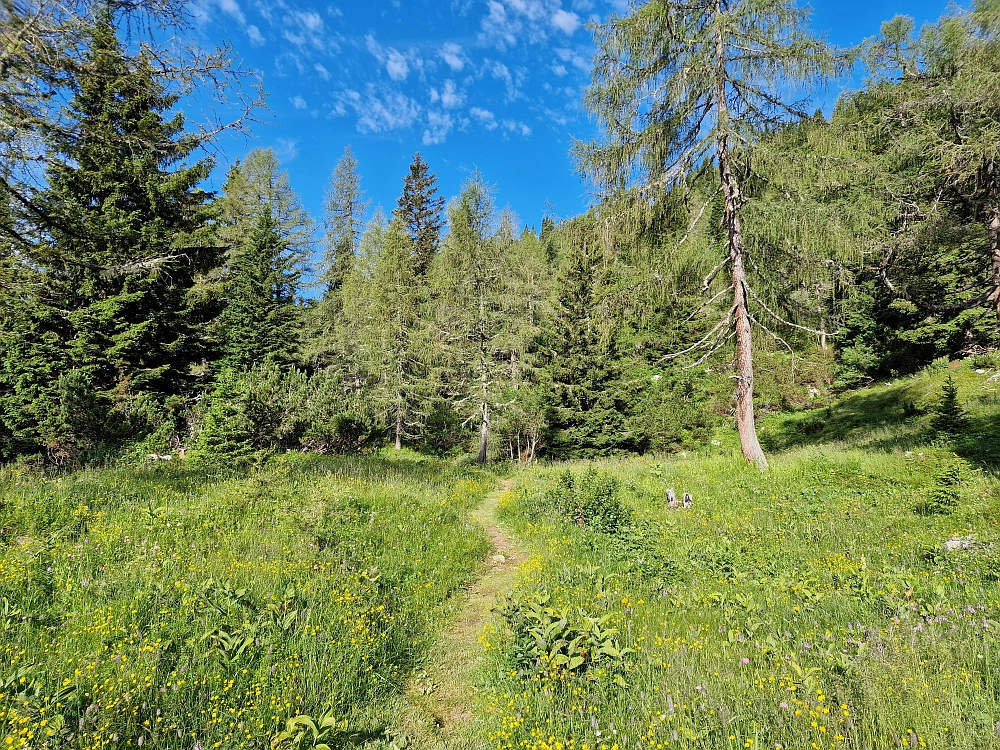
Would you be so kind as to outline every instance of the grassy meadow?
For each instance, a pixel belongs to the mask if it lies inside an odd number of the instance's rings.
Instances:
[[[721,436],[710,449],[666,461],[646,459],[545,467],[521,476],[517,488],[502,500],[502,517],[531,543],[536,553],[522,571],[519,585],[482,636],[489,666],[485,679],[488,740],[499,750],[617,750],[652,748],[999,748],[1000,738],[1000,487],[995,478],[998,442],[995,371],[967,362],[952,372],[970,422],[954,440],[930,427],[947,370],[944,366],[896,383],[855,393],[830,408],[782,416],[765,423],[762,432],[774,464],[767,475],[749,468],[735,454],[735,436]],[[668,486],[695,495],[691,510],[669,510],[664,496]],[[954,538],[975,541],[972,549],[944,552],[943,543]]]
[[[499,502],[498,521],[527,554],[513,589],[482,617],[476,684],[423,686],[435,643],[462,606],[462,590],[483,573],[491,548],[488,533],[468,518],[497,487],[495,474],[458,462],[390,452],[362,458],[321,458],[287,454],[249,472],[211,470],[191,462],[91,470],[47,478],[11,469],[0,477],[0,748],[180,748],[505,750],[776,749],[1000,748],[1000,514],[998,393],[992,360],[943,364],[912,378],[850,394],[830,406],[768,418],[760,428],[773,465],[766,475],[744,465],[733,434],[722,434],[706,449],[674,456],[544,465],[519,471]],[[471,719],[447,735],[406,736],[417,707],[408,702],[407,682],[433,704],[433,690],[468,696]],[[969,421],[953,436],[933,428],[933,413],[948,375],[954,378]],[[667,509],[666,488],[695,496],[692,509]],[[961,540],[968,549],[943,550],[948,540]]]
[[[485,531],[467,521],[468,512],[495,483],[489,474],[407,454],[400,458],[330,459],[286,456],[251,474],[213,475],[189,466],[162,464],[150,468],[88,471],[46,480],[30,475],[5,473],[0,490],[0,748],[288,748],[391,743],[389,727],[399,706],[391,702],[447,614],[446,599],[474,576],[489,547]]]

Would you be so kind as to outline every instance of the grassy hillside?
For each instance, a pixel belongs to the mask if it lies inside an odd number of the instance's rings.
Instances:
[[[761,431],[772,453],[773,471],[762,475],[735,455],[735,436],[722,436],[710,450],[665,462],[652,459],[547,467],[524,476],[503,504],[505,517],[538,551],[483,641],[489,655],[489,739],[496,748],[624,750],[631,747],[788,748],[1000,747],[1000,488],[992,472],[997,462],[997,387],[989,381],[988,361],[941,367],[909,379],[852,394],[828,409],[781,416],[766,423]],[[932,430],[933,411],[947,374],[953,375],[971,420],[955,440]],[[691,510],[667,510],[666,488],[695,495]],[[945,552],[942,545],[953,538],[974,540],[974,549]]]
[[[30,475],[6,474],[0,490],[0,748],[62,748],[157,747],[176,748],[299,747],[298,734],[310,743],[358,743],[382,737],[398,706],[391,701],[445,614],[440,605],[475,573],[489,546],[485,532],[466,521],[468,512],[494,483],[489,475],[411,456],[391,460],[288,457],[251,476],[210,476],[177,466],[81,473],[44,482]],[[288,719],[300,714],[330,719],[317,740],[306,721],[292,727],[291,738],[278,735]]]

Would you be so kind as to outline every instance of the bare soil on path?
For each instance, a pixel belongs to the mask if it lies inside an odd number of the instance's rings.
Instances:
[[[485,740],[475,737],[475,719],[473,708],[476,697],[476,674],[481,653],[479,636],[499,596],[511,590],[515,584],[517,568],[528,555],[498,523],[496,516],[500,499],[513,485],[513,480],[505,480],[497,491],[491,493],[471,515],[472,520],[482,526],[491,537],[494,549],[486,560],[487,566],[479,578],[466,589],[454,620],[430,651],[425,665],[411,677],[406,690],[406,719],[400,728],[414,750],[486,750]]]

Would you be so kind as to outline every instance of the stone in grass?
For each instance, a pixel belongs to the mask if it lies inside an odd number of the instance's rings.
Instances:
[[[964,538],[954,538],[945,542],[943,546],[944,551],[949,552],[964,550],[971,550],[976,549],[977,545],[974,539],[970,537]]]

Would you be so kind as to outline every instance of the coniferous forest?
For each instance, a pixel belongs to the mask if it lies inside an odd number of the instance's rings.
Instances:
[[[1000,0],[948,5],[933,24],[898,15],[856,48],[830,45],[794,0],[633,0],[587,26],[559,0],[491,0],[477,9],[514,27],[537,9],[561,35],[590,34],[593,59],[581,106],[592,122],[568,154],[591,199],[580,215],[515,215],[486,171],[471,170],[457,192],[443,187],[457,168],[432,150],[408,155],[393,203],[377,206],[368,193],[374,170],[349,143],[330,143],[322,212],[309,212],[277,150],[253,146],[269,93],[232,47],[203,48],[207,7],[263,37],[234,0],[0,0],[0,750],[665,750],[1000,749]],[[405,66],[369,34],[365,48],[391,76]],[[532,132],[481,109],[483,133]],[[438,48],[451,73],[474,66],[449,42]],[[489,82],[514,98],[511,71],[498,63]],[[439,3],[462,15],[475,3]]]
[[[347,146],[332,170],[323,217],[308,216],[273,151],[256,148],[232,165],[219,192],[206,191],[213,138],[244,120],[207,127],[175,112],[181,97],[242,84],[225,54],[167,60],[154,48],[123,43],[124,26],[137,23],[128,5],[108,2],[88,14],[57,16],[42,24],[17,2],[5,8],[5,36],[42,43],[47,55],[6,53],[4,187],[0,450],[5,460],[68,465],[186,448],[194,458],[259,457],[275,451],[366,452],[388,443],[434,453],[473,452],[482,460],[609,456],[698,446],[718,424],[738,423],[749,461],[766,462],[753,430],[754,418],[880,378],[913,372],[937,358],[988,349],[995,343],[999,311],[1000,202],[996,164],[997,14],[987,2],[919,30],[903,16],[884,23],[882,36],[855,50],[834,49],[808,35],[803,12],[781,2],[762,10],[704,10],[677,21],[659,1],[597,29],[599,51],[586,104],[605,131],[600,140],[575,145],[578,167],[595,185],[595,206],[583,216],[526,221],[497,205],[488,175],[473,174],[457,196],[441,196],[433,167],[416,153],[394,206],[373,208],[365,198],[363,169]],[[839,98],[829,120],[798,100],[857,67],[864,70],[864,87]],[[730,14],[740,30],[715,42],[712,13]],[[657,41],[671,36],[696,40],[693,48],[664,51]],[[168,4],[150,11],[164,23],[181,10]],[[252,112],[254,95],[243,85],[239,100]]]

